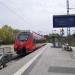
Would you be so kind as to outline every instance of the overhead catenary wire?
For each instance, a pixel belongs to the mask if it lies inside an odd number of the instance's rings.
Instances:
[[[4,2],[0,1],[0,4],[7,8],[10,12],[14,14],[18,17],[24,22],[25,22],[27,21],[23,18],[25,17],[23,17],[15,11],[9,7],[8,8],[8,4],[7,6]]]

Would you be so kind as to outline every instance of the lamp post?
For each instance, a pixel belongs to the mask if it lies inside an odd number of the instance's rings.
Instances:
[[[70,46],[67,46],[70,48],[68,48],[70,52],[72,50],[71,45],[71,41],[70,32],[70,27],[71,26],[67,27],[67,41],[69,45],[70,43]],[[67,0],[67,15],[69,15],[69,10],[71,9],[75,9],[75,8],[69,8],[69,0]]]
[[[69,15],[69,0],[67,0],[67,15]],[[70,27],[69,28],[67,27],[67,36],[68,36],[68,31],[69,31]],[[69,41],[69,40],[68,40]],[[69,42],[68,43],[69,43]]]
[[[69,15],[69,0],[67,0],[67,15]]]
[[[71,50],[71,45],[70,38],[70,27],[67,27],[67,39],[68,45],[69,45],[70,44],[70,48],[69,47],[69,46],[68,46],[67,45],[67,50]],[[67,0],[67,15],[69,15],[69,0]]]

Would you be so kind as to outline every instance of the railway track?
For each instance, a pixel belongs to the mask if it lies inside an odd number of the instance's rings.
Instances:
[[[12,47],[10,46],[4,46],[0,48],[0,53],[3,52],[4,54],[9,53],[10,54],[11,52],[12,56],[8,62],[6,63],[6,67],[10,66],[16,62],[19,61],[26,56],[30,54],[31,54],[31,53],[21,56],[16,54],[13,50],[14,50],[13,47],[13,45]],[[38,45],[38,46],[34,51],[38,50],[40,48],[45,45],[45,44],[41,46]],[[4,69],[2,68],[1,66],[0,70]],[[33,52],[32,51],[32,53],[33,53]]]

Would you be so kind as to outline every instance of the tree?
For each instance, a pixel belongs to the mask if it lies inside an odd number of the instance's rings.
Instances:
[[[7,25],[5,25],[1,28],[0,29],[0,40],[2,40],[1,44],[2,43],[5,44],[9,44],[13,43],[16,35],[20,30],[14,29]]]

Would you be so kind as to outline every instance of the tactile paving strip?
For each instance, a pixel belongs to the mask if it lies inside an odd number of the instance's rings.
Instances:
[[[48,72],[58,73],[71,74],[75,74],[75,68],[67,67],[62,67],[50,66],[48,70]]]

